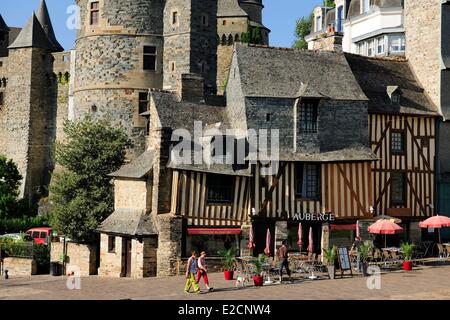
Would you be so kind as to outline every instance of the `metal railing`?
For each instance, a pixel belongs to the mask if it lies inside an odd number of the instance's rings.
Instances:
[[[33,248],[34,248],[33,243],[12,243],[10,244],[0,244],[0,258],[10,257],[25,258],[32,258],[34,257],[34,253]]]

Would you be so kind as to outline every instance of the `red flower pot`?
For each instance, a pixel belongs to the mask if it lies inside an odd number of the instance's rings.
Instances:
[[[225,280],[233,280],[234,275],[234,271],[230,270],[225,270],[224,273]]]
[[[262,276],[255,276],[253,277],[254,285],[257,286],[263,286],[263,280],[264,280]]]
[[[403,264],[403,269],[406,271],[411,271],[412,269],[412,262],[410,261],[404,261]]]

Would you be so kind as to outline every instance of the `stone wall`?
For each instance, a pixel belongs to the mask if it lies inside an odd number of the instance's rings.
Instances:
[[[55,121],[56,117],[56,83],[53,74],[53,57],[44,50],[35,48],[10,49],[8,68],[8,83],[5,95],[5,110],[3,111],[2,122],[3,131],[1,143],[3,150],[7,157],[13,159],[17,164],[21,173],[24,177],[20,192],[20,196],[33,197],[38,194],[45,193],[45,186],[49,184],[51,170],[53,170],[52,151],[56,127]]]
[[[406,56],[418,79],[425,90],[435,104],[440,107],[440,80],[441,60],[440,53],[441,41],[440,37],[441,31],[441,0],[430,0],[426,1],[420,0],[405,0],[404,17],[404,23],[406,38]]]
[[[19,258],[9,257],[4,259],[3,266],[4,270],[8,270],[8,274],[11,278],[16,277],[28,277],[37,274],[37,266],[36,262],[32,259],[24,258]]]
[[[90,245],[80,244],[70,242],[66,243],[67,247],[67,251],[66,270],[79,268],[81,276],[86,276],[93,275],[97,274],[97,249],[95,245]],[[63,242],[52,242],[51,247],[51,261],[60,261],[60,258],[63,253]]]
[[[153,238],[135,239],[132,240],[132,261],[131,276],[132,278],[155,277],[157,274],[157,248],[158,242],[156,237],[151,237]]]
[[[106,277],[113,277],[118,278],[122,276],[122,256],[123,252],[122,237],[115,237],[115,248],[114,252],[108,252],[108,242],[109,236],[106,234],[101,234],[100,243],[100,266],[98,270],[98,275]]]
[[[295,99],[267,98],[246,98],[246,104],[247,122],[248,128],[275,130],[279,130],[280,148],[292,148],[294,144],[294,139],[296,138],[297,151],[304,153],[312,153],[325,152],[337,150],[355,145],[359,145],[368,146],[368,119],[367,115],[368,109],[368,104],[364,101],[343,101],[321,100],[318,107],[317,133],[310,134],[300,132],[300,126],[294,122],[300,118],[300,105],[295,108]],[[294,135],[295,128],[297,128],[297,133]],[[294,112],[298,113],[294,118]]]
[[[218,63],[217,70],[217,82],[218,94],[222,94],[225,92],[228,80],[231,64],[234,46],[230,45],[219,45],[217,51],[217,59]]]
[[[94,117],[106,120],[117,126],[122,126],[131,138],[134,144],[134,148],[129,154],[129,158],[133,159],[145,150],[146,121],[144,117],[139,116],[139,93],[147,92],[149,88],[161,88],[163,77],[163,40],[162,36],[163,28],[162,14],[164,0],[99,0],[101,18],[98,25],[93,26],[89,24],[89,0],[79,0],[83,28],[79,29],[76,50],[74,89],[74,100],[75,118],[78,119],[84,115],[94,113]],[[144,52],[144,46],[156,46],[156,70],[143,70]]]
[[[151,207],[151,200],[152,192],[151,188],[146,180],[134,180],[114,179],[115,197],[115,209],[126,208],[141,209],[150,211]]]
[[[184,0],[167,0],[164,13],[164,89],[174,89],[177,85],[177,80],[181,74],[195,73],[202,75],[205,79],[205,85],[216,88],[217,48],[217,26],[216,22],[217,10],[217,2],[205,0],[188,1]],[[178,22],[174,24],[173,19],[174,12],[178,12]],[[206,17],[206,24],[202,23]]]
[[[157,263],[157,276],[160,277],[176,275],[181,265],[182,234],[183,226],[183,218],[169,214],[161,214],[157,216],[159,236],[158,240]]]

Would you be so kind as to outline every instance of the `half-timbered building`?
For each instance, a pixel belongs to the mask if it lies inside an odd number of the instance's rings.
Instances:
[[[400,218],[406,230],[405,239],[419,240],[421,235],[418,221],[435,214],[435,206],[437,202],[436,187],[436,147],[437,139],[436,130],[440,115],[437,108],[425,93],[420,84],[416,79],[407,60],[403,58],[391,59],[368,58],[349,54],[345,55],[361,87],[369,99],[369,139],[373,151],[380,160],[373,163],[372,170],[374,197],[373,206],[377,215],[387,215]]]
[[[210,256],[219,256],[223,250],[234,248],[237,254],[248,255],[249,228],[253,228],[256,247],[252,253],[256,255],[265,249],[267,229],[271,234],[271,248],[272,255],[280,242],[287,239],[291,249],[298,250],[298,228],[302,223],[304,251],[309,244],[309,229],[313,232],[314,251],[318,254],[333,244],[350,246],[354,242],[356,227],[360,224],[363,237],[368,238],[364,226],[378,216],[387,215],[401,218],[406,227],[406,236],[414,240],[419,237],[417,223],[419,218],[431,215],[435,196],[435,124],[438,114],[414,77],[406,60],[366,58],[342,53],[284,49],[235,44],[225,97],[204,96],[202,77],[191,74],[182,75],[176,92],[150,90],[149,95],[149,111],[141,115],[149,118],[148,151],[114,174],[116,190],[116,210],[98,229],[102,233],[100,274],[122,276],[172,275],[180,272],[190,250],[207,251]],[[239,153],[239,145],[246,151]]]

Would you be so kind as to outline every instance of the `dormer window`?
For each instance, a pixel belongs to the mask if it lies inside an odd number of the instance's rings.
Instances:
[[[391,103],[394,105],[400,105],[401,96],[402,95],[398,93],[394,93],[391,98]]]
[[[390,99],[392,105],[399,106],[401,101],[402,92],[398,86],[388,86],[387,89],[387,93]]]
[[[322,31],[322,16],[317,16],[316,19],[316,32],[320,31],[321,29]]]

